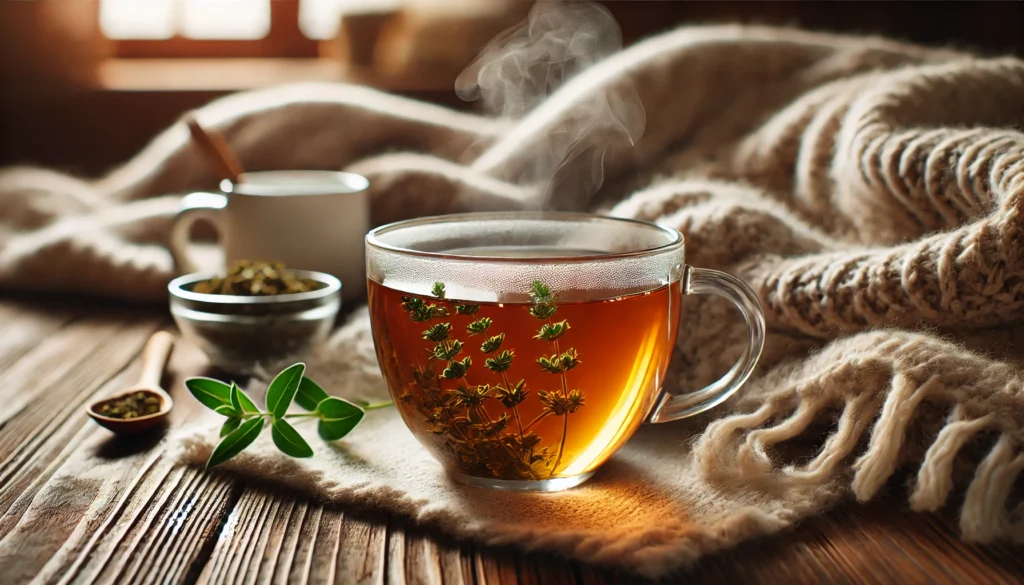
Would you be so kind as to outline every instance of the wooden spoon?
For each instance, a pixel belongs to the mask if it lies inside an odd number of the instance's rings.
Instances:
[[[160,331],[152,335],[144,348],[142,373],[136,385],[112,397],[98,401],[90,405],[88,409],[89,416],[100,425],[115,433],[129,435],[143,432],[163,422],[173,406],[173,399],[158,385],[175,340],[174,336],[168,332]],[[157,413],[127,419],[112,417],[101,414],[101,406],[112,401],[120,399],[137,392],[141,392],[156,396],[160,401],[160,407]]]

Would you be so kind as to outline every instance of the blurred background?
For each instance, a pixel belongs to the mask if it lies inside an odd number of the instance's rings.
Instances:
[[[37,164],[94,176],[129,158],[151,138],[185,112],[231,92],[296,81],[333,81],[365,84],[399,94],[461,108],[474,108],[454,95],[454,79],[492,37],[523,19],[532,4],[529,0],[0,0],[0,165]],[[1024,53],[1024,2],[733,2],[611,0],[601,2],[619,22],[625,46],[661,31],[685,24],[733,22],[794,25],[818,30],[876,34],[932,45],[954,46],[990,54]]]

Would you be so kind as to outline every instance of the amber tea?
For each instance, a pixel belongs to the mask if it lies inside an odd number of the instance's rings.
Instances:
[[[369,281],[369,300],[379,363],[406,424],[439,459],[456,472],[475,477],[509,480],[539,480],[585,474],[599,466],[633,433],[651,407],[674,344],[678,307],[678,283],[626,296],[602,298],[599,292],[586,294],[598,300],[559,302],[558,293],[540,281],[533,283],[525,302],[470,302],[448,297],[444,283],[437,282],[430,296],[411,294]]]
[[[379,227],[367,234],[366,247],[370,319],[379,365],[404,423],[455,479],[475,486],[523,491],[565,490],[586,481],[645,422],[657,423],[687,417],[714,407],[736,392],[751,373],[763,347],[764,323],[756,294],[734,276],[686,265],[682,234],[673,229],[642,221],[563,212],[486,212],[419,218]],[[662,387],[677,332],[683,294],[719,294],[734,303],[748,324],[748,343],[737,364],[720,380],[698,391],[669,394]]]

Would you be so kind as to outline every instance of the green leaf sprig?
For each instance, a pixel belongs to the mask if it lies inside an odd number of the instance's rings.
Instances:
[[[273,442],[281,452],[293,457],[300,458],[313,456],[313,450],[288,419],[317,419],[319,436],[326,441],[339,440],[352,431],[361,421],[367,411],[392,406],[392,402],[371,403],[364,401],[351,402],[338,397],[331,396],[313,380],[305,376],[305,363],[297,363],[281,371],[269,385],[266,398],[266,410],[260,410],[247,394],[233,382],[229,384],[211,378],[195,377],[186,380],[185,385],[195,398],[205,406],[226,417],[220,431],[221,440],[213,451],[207,463],[208,468],[218,465],[236,456],[255,441],[269,419]],[[287,413],[293,402],[309,412],[305,413]]]

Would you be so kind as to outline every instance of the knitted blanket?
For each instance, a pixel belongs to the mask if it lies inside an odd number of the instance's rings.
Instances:
[[[551,497],[483,493],[450,485],[392,413],[377,411],[334,449],[299,463],[259,447],[229,463],[228,468],[285,483],[329,500],[388,509],[472,539],[537,547],[658,576],[743,539],[780,530],[845,498],[872,499],[898,471],[909,474],[909,508],[937,511],[955,497],[964,539],[1024,541],[1019,473],[1024,467],[1024,397],[1019,336],[1024,309],[1024,61],[911,46],[886,40],[757,27],[717,26],[678,29],[640,43],[576,72],[542,101],[503,94],[494,116],[476,116],[347,85],[301,85],[243,93],[212,103],[195,113],[202,124],[221,129],[247,168],[341,168],[370,177],[374,224],[421,215],[485,209],[582,209],[661,222],[685,233],[689,264],[734,272],[759,292],[769,329],[764,355],[752,379],[735,398],[702,418],[645,428],[587,486]],[[37,169],[9,169],[0,174],[0,288],[54,291],[163,302],[171,264],[163,242],[180,193],[217,183],[181,124],[176,123],[127,164],[99,180],[86,181]],[[743,325],[730,308],[716,301],[689,297],[666,388],[681,392],[706,384],[730,367],[744,343]],[[342,394],[382,393],[364,309],[359,309],[312,368],[326,386]],[[185,461],[203,461],[216,437],[212,431],[192,429],[180,442]]]

